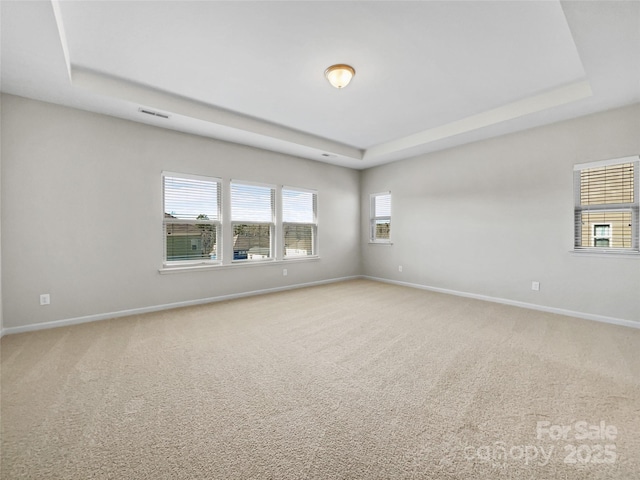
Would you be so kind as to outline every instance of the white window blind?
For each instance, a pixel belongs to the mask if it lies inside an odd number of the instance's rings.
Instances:
[[[269,186],[231,182],[231,217],[233,233],[233,261],[250,260],[261,260],[273,258],[273,238],[275,203],[275,189]]]
[[[639,166],[638,157],[629,157],[625,158],[592,164],[577,165],[574,169],[575,193],[575,246],[577,250],[606,252],[611,253],[629,251],[638,252],[639,197],[638,192],[638,172]]]
[[[380,243],[390,243],[391,217],[391,192],[383,192],[385,193],[372,194],[370,198],[370,208],[371,212],[370,217],[370,241]]]
[[[313,256],[317,254],[317,239],[317,192],[293,188],[294,187],[283,187],[282,192],[283,242],[284,240],[284,258],[291,258],[298,257]]]
[[[267,186],[237,183],[231,183],[231,213],[232,221],[264,222],[269,223],[273,222],[274,212],[275,191],[274,188]]]
[[[218,241],[220,234],[220,225],[221,183],[219,179],[204,177],[197,177],[183,174],[163,173],[163,224],[165,251],[164,264],[201,263],[218,262]]]

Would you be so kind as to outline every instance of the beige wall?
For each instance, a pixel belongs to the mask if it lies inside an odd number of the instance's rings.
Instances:
[[[320,281],[359,274],[359,173],[353,170],[185,134],[3,94],[2,125],[2,254],[3,258],[5,329],[34,324],[168,304]],[[318,204],[320,260],[283,264],[225,268],[216,270],[159,275],[163,251],[161,174],[163,170],[221,177],[225,181],[235,179],[303,187],[318,190]],[[51,306],[39,306],[40,293],[51,293]],[[288,270],[288,276],[281,275],[284,265]]]
[[[362,239],[363,270],[366,275],[443,289],[624,320],[640,321],[640,257],[579,256],[572,253],[574,228],[573,164],[640,154],[640,104],[619,109],[475,143],[366,170],[361,179],[362,232],[367,232],[369,194],[388,190],[392,191],[392,246],[369,245],[364,233]],[[532,280],[541,282],[540,292],[531,291]]]

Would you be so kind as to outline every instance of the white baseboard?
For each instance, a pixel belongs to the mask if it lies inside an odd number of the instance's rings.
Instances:
[[[0,338],[6,335],[60,327],[159,311],[182,307],[198,305],[234,299],[302,288],[362,278],[380,282],[454,295],[535,310],[634,328],[640,329],[640,322],[569,310],[495,297],[411,283],[364,275],[356,275],[299,284],[251,291],[213,297],[131,309],[40,323],[23,326],[3,328],[0,332]]]
[[[501,298],[435,287],[412,283],[364,275],[360,278],[364,278],[375,281],[403,286],[470,298],[513,306],[552,313],[584,319],[628,327],[640,329],[640,322],[629,320],[563,309]]]
[[[240,298],[296,289],[362,278],[361,276],[356,275],[292,285],[251,291],[206,298],[131,309],[85,316],[48,322],[39,323],[16,327],[9,327],[2,330],[0,336],[67,326],[122,317],[147,313],[189,306],[218,302]]]

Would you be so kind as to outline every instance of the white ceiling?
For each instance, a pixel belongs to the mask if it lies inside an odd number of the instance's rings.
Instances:
[[[640,101],[640,2],[476,1],[465,2],[301,1],[19,1],[1,1],[1,87],[4,92],[183,131],[360,169],[420,154]],[[341,91],[330,87],[322,72],[333,63],[350,63],[358,72],[349,86]],[[169,120],[139,113],[140,106],[169,115]]]

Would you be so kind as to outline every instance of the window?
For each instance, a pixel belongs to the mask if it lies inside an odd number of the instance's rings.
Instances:
[[[370,241],[376,243],[390,243],[391,207],[391,192],[384,192],[386,193],[372,194],[370,198]]]
[[[181,174],[163,173],[163,206],[164,218],[163,223],[165,251],[164,261],[165,265],[171,265],[197,263],[210,263],[219,261],[219,251],[218,240],[220,236],[220,180],[206,177],[199,177]]]
[[[317,200],[317,192],[288,187],[283,187],[282,192],[282,213],[283,229],[284,259],[299,257],[304,257],[317,255],[316,236],[317,238],[317,214],[316,210]]]
[[[607,247],[611,246],[611,238],[612,224],[593,224],[593,233],[592,246],[601,247]]]
[[[164,255],[162,273],[183,271],[204,266],[228,265],[261,260],[274,260],[301,259],[317,257],[317,191],[295,187],[283,187],[233,180],[222,187],[222,179],[180,173],[162,172],[163,201],[163,235]],[[230,252],[223,257],[222,243],[228,246],[224,250]],[[281,202],[276,210],[276,194]],[[223,199],[231,199],[228,205],[223,205]],[[228,216],[223,223],[223,213]],[[222,191],[228,185],[229,191]]]
[[[639,162],[637,157],[626,158],[574,166],[575,194],[575,249],[580,250],[612,253],[619,252],[639,252],[638,237],[639,211],[638,178]]]
[[[274,217],[275,189],[269,186],[235,182],[231,182],[231,221],[233,240],[233,261],[248,260],[261,260],[273,258]]]

